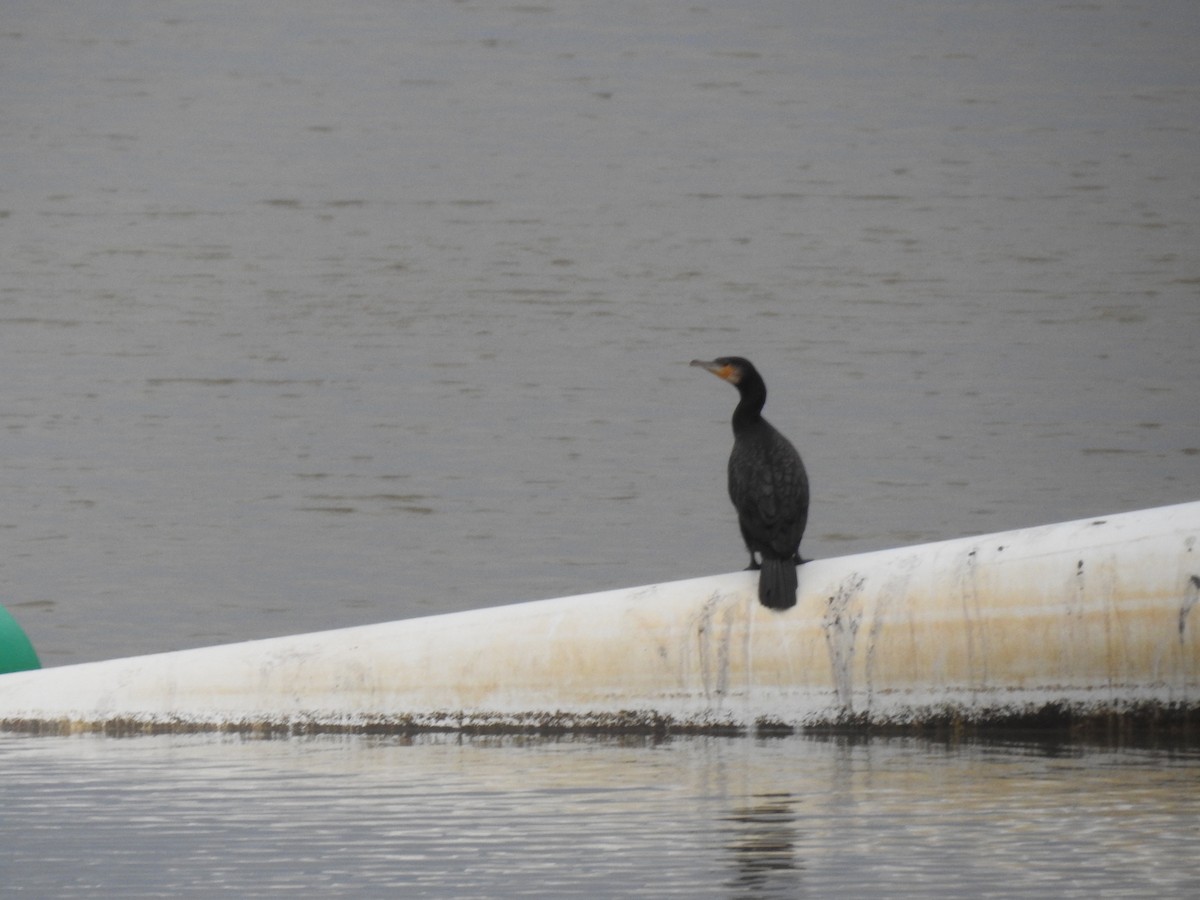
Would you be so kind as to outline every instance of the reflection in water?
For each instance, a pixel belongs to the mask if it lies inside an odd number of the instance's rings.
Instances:
[[[744,894],[761,895],[767,891],[795,896],[800,886],[800,865],[796,858],[797,833],[796,829],[795,798],[787,793],[768,793],[754,796],[751,806],[735,808],[727,818],[729,824],[729,848],[735,872],[728,885],[736,896]]]

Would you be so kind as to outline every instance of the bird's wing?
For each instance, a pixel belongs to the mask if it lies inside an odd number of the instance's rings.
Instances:
[[[730,459],[729,474],[729,491],[743,527],[760,543],[770,546],[782,555],[793,552],[804,530],[807,516],[808,494],[807,478],[800,458],[790,443],[776,433],[778,439],[757,447],[753,454],[736,449]]]

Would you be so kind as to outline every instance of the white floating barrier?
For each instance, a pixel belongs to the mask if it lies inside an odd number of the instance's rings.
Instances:
[[[799,729],[832,725],[909,726],[932,722],[978,723],[1034,715],[1100,716],[1136,712],[1193,716],[1200,702],[1200,501],[1174,506],[812,562],[802,566],[797,607],[779,614],[759,606],[752,571],[309,634],[0,675],[0,728],[38,732],[231,730],[304,732],[327,730],[401,732],[419,729],[665,731]]]

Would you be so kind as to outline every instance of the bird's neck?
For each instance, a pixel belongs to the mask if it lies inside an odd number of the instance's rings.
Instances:
[[[766,388],[761,383],[739,384],[740,400],[733,414],[732,423],[735,434],[751,427],[762,420],[761,412],[766,401]]]

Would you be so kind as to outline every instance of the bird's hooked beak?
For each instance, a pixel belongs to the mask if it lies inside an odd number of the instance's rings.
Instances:
[[[692,360],[690,365],[703,368],[720,378],[730,383],[735,385],[739,382],[741,375],[741,371],[735,366],[731,364],[717,360],[712,361]]]

